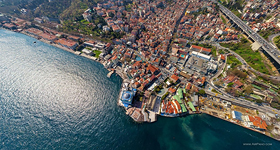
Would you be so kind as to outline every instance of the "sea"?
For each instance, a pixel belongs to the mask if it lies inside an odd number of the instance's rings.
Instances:
[[[98,62],[82,57],[47,44],[22,34],[0,29],[0,149],[5,150],[24,149],[28,150],[37,149],[52,149],[65,150],[85,149],[94,150],[177,150],[181,149],[188,150],[256,150],[260,149],[269,150],[280,150],[280,142],[259,133],[244,128],[228,122],[205,114],[191,115],[183,117],[175,118],[158,117],[158,121],[154,123],[135,123],[130,117],[126,115],[124,109],[116,105],[122,81],[120,77],[114,74],[109,78],[106,77],[108,71]]]

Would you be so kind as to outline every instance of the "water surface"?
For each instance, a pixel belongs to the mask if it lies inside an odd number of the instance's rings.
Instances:
[[[124,110],[116,105],[122,79],[114,75],[109,79],[105,76],[108,72],[101,64],[83,57],[78,56],[41,42],[24,35],[4,30],[0,30],[0,149],[95,149],[106,150],[110,149],[127,150],[133,149],[138,150],[144,150],[149,149],[154,150],[161,149],[165,150],[184,149],[195,150],[244,149],[279,149],[280,145],[279,142],[260,134],[216,118],[206,115],[194,115],[181,118],[167,118],[159,117],[157,123],[151,123],[139,124],[135,123],[125,114]],[[266,144],[261,146],[245,146],[244,143],[255,143]],[[36,40],[36,44],[32,43]]]

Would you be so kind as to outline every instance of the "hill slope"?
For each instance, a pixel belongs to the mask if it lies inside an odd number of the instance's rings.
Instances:
[[[28,17],[30,18],[46,16],[51,18],[55,18],[65,20],[74,20],[76,17],[81,16],[82,12],[88,8],[93,6],[97,2],[103,0],[52,0],[50,3],[49,0],[3,0],[3,2],[0,2],[0,9],[2,12],[11,13],[20,13],[19,9],[24,8],[29,10]]]

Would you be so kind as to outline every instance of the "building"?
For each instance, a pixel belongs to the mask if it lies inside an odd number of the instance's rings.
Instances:
[[[37,17],[33,19],[35,20],[33,21],[37,21],[36,22],[41,24],[42,22],[43,24],[43,20],[40,18]]]
[[[232,111],[232,118],[240,121],[244,121],[242,119],[242,113],[237,111]]]
[[[84,46],[94,47],[95,45],[95,41],[93,41],[89,40],[89,41],[84,42]]]
[[[103,26],[103,31],[107,32],[111,30],[110,29],[107,25],[105,26]]]
[[[124,90],[122,94],[121,100],[124,106],[127,107],[132,104],[134,93],[133,91]]]
[[[224,54],[220,54],[218,58],[218,61],[225,62],[225,55]]]
[[[194,56],[189,59],[188,60],[185,66],[184,71],[189,74],[194,74],[192,73],[197,72],[201,74],[205,75],[207,74],[207,70],[208,64],[206,60],[204,59],[199,58],[199,57]]]
[[[93,54],[93,52],[92,51],[87,49],[83,49],[82,52],[87,55],[92,56]]]
[[[195,52],[199,52],[209,55],[211,53],[211,49],[209,49],[202,47],[194,45],[191,45],[190,50],[197,51]]]
[[[43,33],[44,32],[40,30],[35,28],[29,28],[25,30],[26,33],[31,34],[36,36]]]
[[[210,61],[211,57],[211,56],[206,55],[195,51],[192,51],[191,55],[194,56],[195,56],[202,59],[209,61]]]
[[[80,37],[76,36],[75,36],[70,35],[66,38],[77,42],[80,40]]]
[[[4,28],[12,30],[17,28],[16,27],[14,24],[10,23],[6,23],[3,25],[3,29]]]
[[[40,38],[53,42],[58,38],[54,35],[47,33],[42,33],[38,35]]]
[[[259,117],[257,116],[248,116],[251,123],[252,121],[254,128],[258,129],[259,130],[266,130],[267,126],[266,122]]]
[[[199,102],[199,100],[198,95],[193,95],[193,103],[192,101],[193,105],[193,106],[197,107]]]
[[[179,77],[173,74],[170,79],[172,79],[170,80],[174,82],[172,83],[177,83],[179,79]]]
[[[270,88],[270,85],[267,84],[257,80],[254,80],[253,83],[254,84],[258,86],[262,87],[266,89]]]
[[[84,13],[82,14],[84,15],[82,15],[85,20],[89,22],[92,20],[92,15],[86,12]]]
[[[55,41],[55,43],[56,43],[64,47],[74,50],[78,45],[78,43],[71,40],[68,40],[64,38],[62,38],[60,39]]]

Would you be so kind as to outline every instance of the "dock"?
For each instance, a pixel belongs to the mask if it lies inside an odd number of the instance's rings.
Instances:
[[[107,76],[109,79],[111,76],[115,71],[116,70],[113,70],[111,71],[107,74]]]

